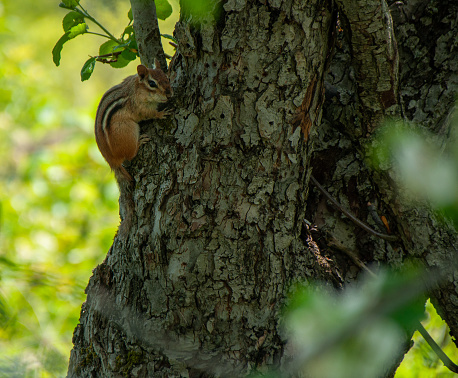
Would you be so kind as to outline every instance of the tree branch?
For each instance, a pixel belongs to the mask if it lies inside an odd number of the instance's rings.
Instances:
[[[338,5],[342,12],[348,24],[354,66],[356,70],[359,96],[367,114],[366,124],[368,132],[372,132],[374,128],[386,114],[385,110],[398,103],[398,79],[399,65],[398,52],[391,15],[385,0],[337,0]],[[398,107],[391,108],[391,113],[398,112]]]
[[[142,64],[143,64],[149,67],[154,67],[155,58],[159,61],[162,70],[167,72],[167,65],[165,56],[161,41],[161,37],[157,19],[156,8],[154,0],[130,0],[131,4],[134,21],[133,25],[134,29],[140,57]]]

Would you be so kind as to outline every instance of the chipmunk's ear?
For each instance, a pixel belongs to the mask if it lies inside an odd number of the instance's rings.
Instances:
[[[148,77],[148,68],[146,66],[142,65],[138,65],[137,68],[137,72],[140,79],[144,79],[147,75]]]
[[[155,57],[154,66],[153,68],[156,69],[161,69],[160,63],[158,59],[156,58]]]

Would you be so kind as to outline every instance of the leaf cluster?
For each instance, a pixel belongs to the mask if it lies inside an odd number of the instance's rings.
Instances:
[[[54,46],[52,53],[54,62],[56,66],[60,66],[61,54],[64,44],[80,35],[87,34],[92,34],[107,38],[109,40],[100,45],[98,55],[92,56],[85,62],[81,70],[81,80],[84,81],[90,78],[95,68],[96,62],[106,63],[115,68],[121,68],[127,66],[131,61],[136,60],[138,56],[138,47],[133,26],[133,18],[131,9],[127,14],[128,18],[128,23],[118,39],[94,17],[85,9],[81,5],[80,0],[65,0],[58,5],[63,8],[71,11],[64,16],[62,23],[64,33]],[[159,19],[164,20],[172,14],[172,8],[167,0],[156,0],[156,10]],[[89,30],[89,23],[93,23],[101,29],[102,33],[93,32]],[[163,37],[174,39],[168,34]]]

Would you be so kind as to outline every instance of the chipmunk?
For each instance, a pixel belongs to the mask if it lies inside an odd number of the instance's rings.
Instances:
[[[156,59],[156,69],[150,69],[141,64],[137,68],[137,74],[125,78],[123,82],[109,89],[103,96],[97,110],[95,124],[95,137],[100,152],[114,172],[118,182],[125,181],[132,182],[133,178],[122,165],[124,161],[133,159],[137,154],[140,146],[149,140],[148,136],[144,134],[140,135],[139,121],[156,118],[161,119],[171,114],[171,110],[156,111],[158,104],[167,102],[173,94],[168,77],[160,68],[160,63]]]
[[[117,232],[122,238],[126,237],[131,227],[135,205],[131,191],[133,178],[122,165],[124,161],[133,159],[137,154],[140,146],[150,139],[146,134],[140,135],[139,121],[156,118],[161,119],[171,114],[171,110],[157,111],[158,103],[165,103],[173,94],[168,77],[160,68],[160,63],[156,60],[156,69],[150,69],[143,65],[137,66],[137,74],[128,77],[121,83],[108,90],[103,96],[97,110],[95,124],[95,136],[99,150],[115,174],[120,190],[119,202],[120,206],[121,224]]]

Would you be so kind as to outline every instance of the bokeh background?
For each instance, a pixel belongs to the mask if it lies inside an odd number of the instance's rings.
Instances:
[[[85,299],[84,289],[94,268],[104,259],[119,223],[118,206],[118,189],[112,173],[98,151],[93,135],[94,119],[98,102],[105,91],[136,71],[136,61],[121,70],[98,63],[90,80],[81,83],[80,72],[89,55],[97,55],[99,46],[107,39],[91,35],[81,35],[64,45],[60,66],[56,67],[52,61],[52,48],[63,33],[62,18],[68,11],[58,7],[59,0],[0,0],[0,159],[2,163],[0,167],[0,377],[42,377],[65,376],[70,351],[73,330],[78,323],[80,308]],[[117,37],[128,23],[129,1],[87,1],[84,7]],[[161,31],[172,33],[179,12],[175,13],[161,24]],[[96,25],[90,25],[90,30],[98,32]],[[178,11],[177,3],[172,1],[172,6]]]
[[[94,118],[98,102],[105,91],[135,71],[136,62],[120,70],[98,63],[89,81],[80,82],[80,70],[89,55],[96,55],[103,38],[90,35],[81,35],[64,45],[60,67],[56,67],[52,61],[51,49],[63,33],[61,22],[67,11],[58,7],[59,0],[0,0],[0,162],[0,293],[0,377],[63,377],[66,373],[73,331],[78,322],[80,308],[85,299],[84,289],[93,270],[104,258],[111,244],[119,222],[118,209],[118,190],[113,176],[98,150],[93,137]],[[421,338],[416,334],[416,343],[398,371],[397,377],[439,377],[454,376],[445,369]],[[126,0],[83,1],[84,7],[117,37],[128,23],[127,13],[131,4]],[[448,336],[447,328],[429,304],[429,319],[423,323],[454,360],[458,361],[458,353]],[[173,15],[159,25],[163,33],[171,34],[178,17],[178,0],[172,0]],[[96,25],[90,25],[91,31],[98,31]],[[167,47],[169,55],[174,51]]]

